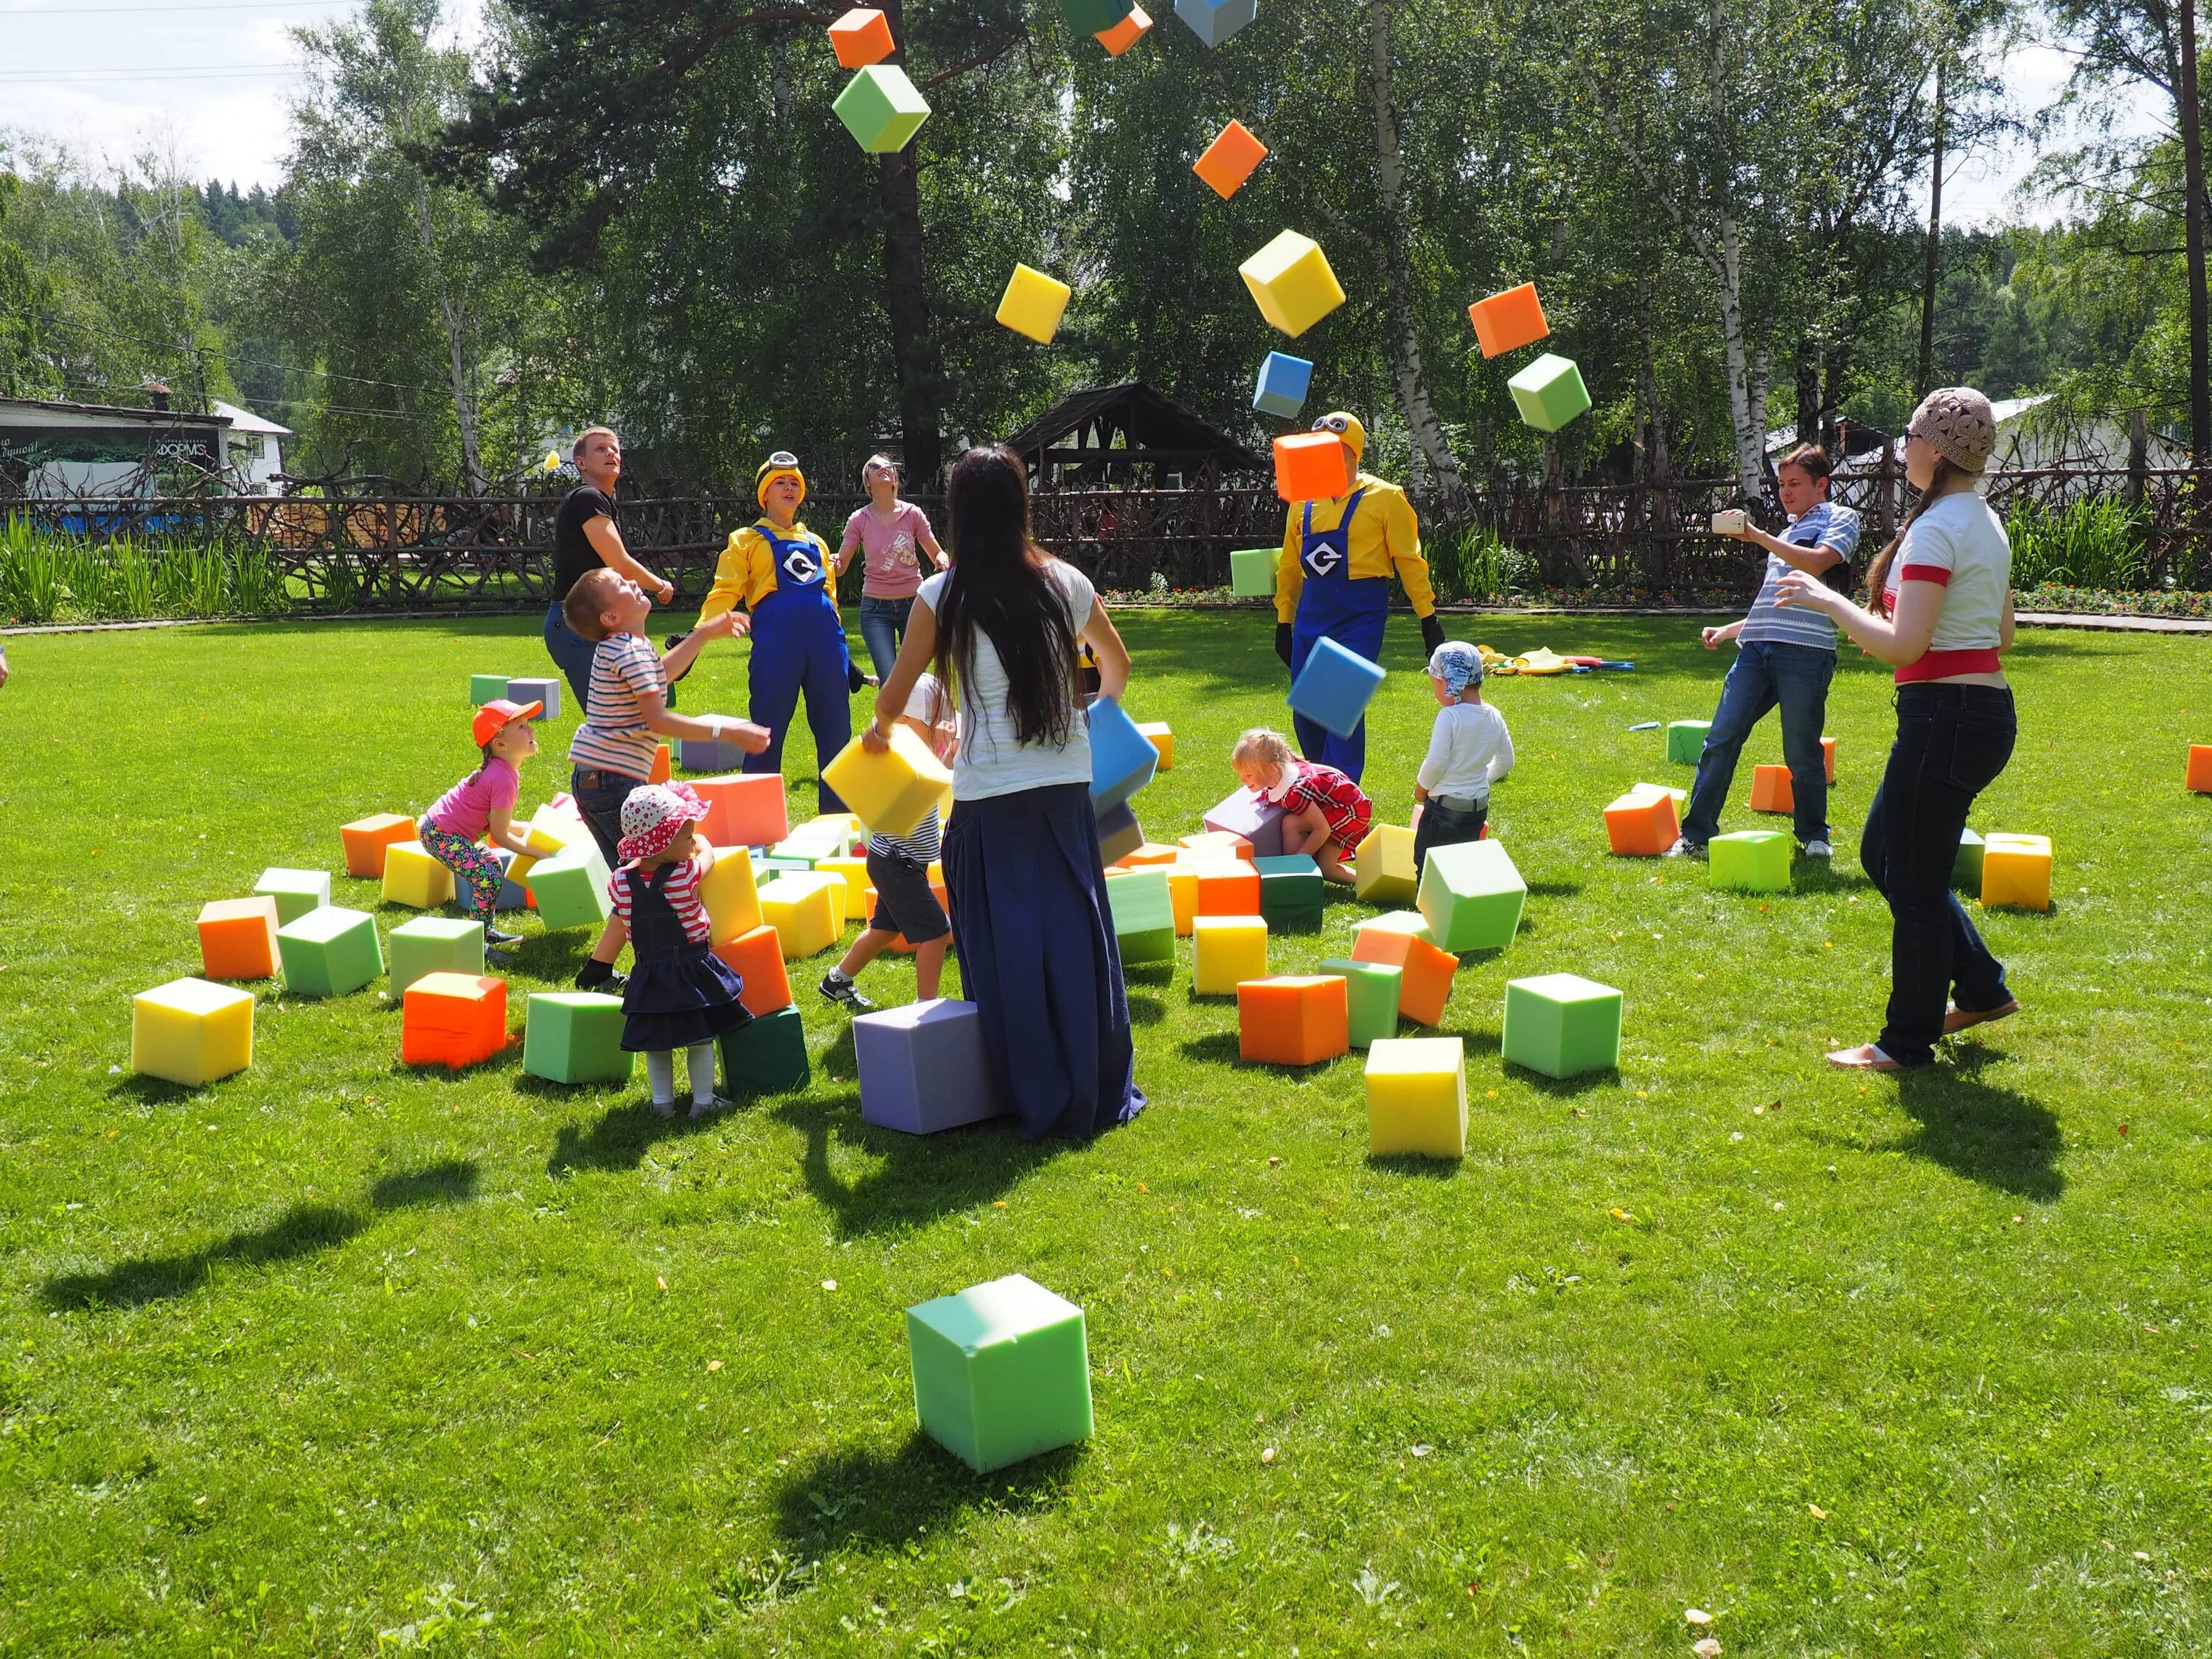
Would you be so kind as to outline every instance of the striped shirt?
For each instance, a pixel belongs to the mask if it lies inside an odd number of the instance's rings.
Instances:
[[[642,635],[625,633],[609,635],[594,651],[586,703],[586,719],[573,737],[568,757],[575,766],[605,769],[640,780],[650,776],[659,742],[645,719],[641,696],[657,694],[665,703],[667,685],[658,656]]]
[[[711,925],[699,894],[703,873],[696,860],[688,858],[674,862],[660,890],[693,944],[711,943]],[[627,931],[632,925],[632,880],[643,884],[646,876],[633,864],[618,868],[611,878],[608,890],[614,910]]]
[[[1826,614],[1806,606],[1782,607],[1775,600],[1779,583],[1794,568],[1770,551],[1761,587],[1737,636],[1741,642],[1786,643],[1832,651],[1836,648],[1836,625]],[[1789,525],[1780,539],[1801,547],[1827,546],[1848,563],[1857,545],[1862,530],[1856,511],[1823,500]]]

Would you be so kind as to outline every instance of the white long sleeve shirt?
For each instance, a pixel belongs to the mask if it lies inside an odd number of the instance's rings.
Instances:
[[[1492,784],[1509,774],[1514,763],[1514,750],[1503,715],[1489,704],[1458,702],[1442,708],[1436,720],[1429,748],[1416,778],[1429,795],[1486,800]]]

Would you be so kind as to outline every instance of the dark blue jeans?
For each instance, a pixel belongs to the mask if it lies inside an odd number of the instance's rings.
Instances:
[[[589,683],[597,642],[583,637],[569,626],[560,602],[550,605],[544,626],[544,641],[549,653],[571,688],[579,718],[587,714]]]
[[[1424,805],[1415,835],[1414,860],[1417,878],[1425,869],[1426,852],[1435,848],[1474,842],[1481,839],[1486,819],[1486,803],[1470,811],[1444,807],[1432,798]]]
[[[1987,1011],[2010,1000],[2003,968],[1990,952],[1949,884],[1957,851],[1974,799],[2004,769],[2015,745],[2016,721],[2012,692],[2007,688],[1978,685],[1905,685],[1897,690],[1898,733],[1863,830],[1860,858],[1868,877],[1888,902],[1893,916],[1892,985],[1880,1048],[1906,1066],[1931,1063],[1948,1000],[1966,1011]]]
[[[622,807],[632,790],[646,786],[646,780],[603,769],[580,767],[572,769],[571,793],[611,872],[623,862],[617,848],[622,835],[620,818]]]
[[[859,627],[878,680],[888,678],[907,629],[908,617],[915,601],[914,597],[888,598],[863,594],[860,604]]]
[[[1724,681],[1721,699],[1703,747],[1686,814],[1680,826],[1685,841],[1701,847],[1719,832],[1719,820],[1731,787],[1741,750],[1753,730],[1771,709],[1780,707],[1784,757],[1791,774],[1796,835],[1801,842],[1829,839],[1825,759],[1821,745],[1826,697],[1838,661],[1835,651],[1785,643],[1744,642]]]

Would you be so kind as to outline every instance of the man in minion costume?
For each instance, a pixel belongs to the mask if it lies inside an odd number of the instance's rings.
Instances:
[[[1425,651],[1431,653],[1444,641],[1414,512],[1402,489],[1360,471],[1365,440],[1364,426],[1355,416],[1340,410],[1320,417],[1313,428],[1339,434],[1353,483],[1349,495],[1329,501],[1294,503],[1288,508],[1276,587],[1276,649],[1295,682],[1316,641],[1324,635],[1370,661],[1380,659],[1394,569],[1419,621]],[[1293,711],[1294,731],[1305,759],[1334,767],[1357,782],[1364,769],[1364,722],[1347,738]]]
[[[839,754],[851,739],[850,659],[836,597],[836,565],[828,545],[795,518],[806,494],[806,482],[794,454],[778,450],[757,471],[757,499],[763,510],[757,522],[731,533],[699,617],[702,623],[743,603],[752,618],[748,716],[771,733],[769,748],[744,760],[744,773],[781,772],[784,737],[803,691],[817,752],[818,811],[843,811],[844,803],[818,776],[818,769]]]

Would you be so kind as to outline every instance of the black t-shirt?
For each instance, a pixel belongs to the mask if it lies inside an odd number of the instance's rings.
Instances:
[[[604,516],[617,523],[613,499],[597,487],[586,483],[569,492],[559,507],[555,523],[553,584],[550,598],[555,604],[564,600],[574,583],[590,571],[600,568],[604,562],[586,536],[586,526],[594,517]]]

